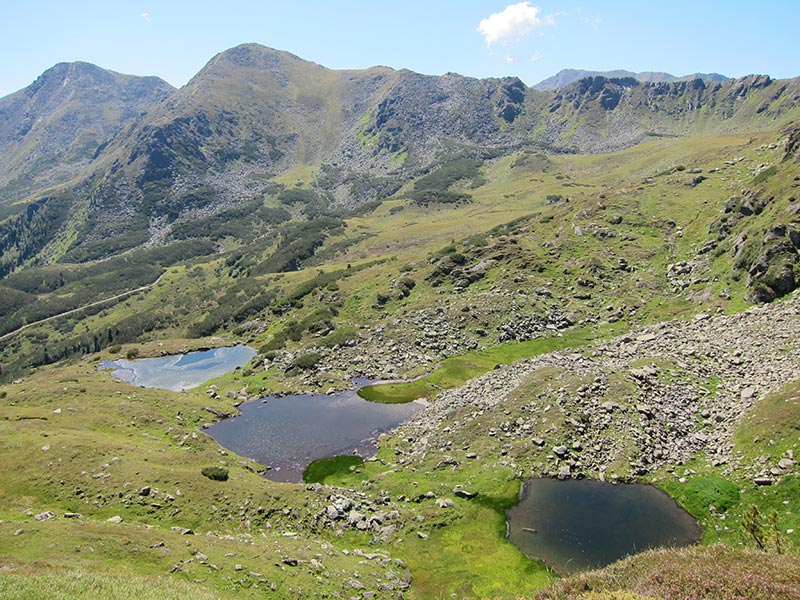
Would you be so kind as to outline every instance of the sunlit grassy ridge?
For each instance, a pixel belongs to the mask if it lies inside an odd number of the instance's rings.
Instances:
[[[674,550],[651,551],[619,562],[602,570],[572,577],[555,585],[553,589],[535,596],[541,600],[571,600],[575,599],[612,600],[637,600],[651,598],[677,599],[712,598],[768,598],[774,600],[790,600],[800,594],[800,569],[795,555],[771,555],[749,550],[736,549],[720,545]]]

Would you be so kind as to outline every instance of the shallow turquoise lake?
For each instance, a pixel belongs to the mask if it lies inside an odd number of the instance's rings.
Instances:
[[[111,375],[116,379],[142,387],[165,389],[173,391],[179,391],[196,387],[211,379],[224,375],[248,363],[256,353],[255,349],[245,345],[238,345],[231,347],[224,347],[156,358],[146,358],[129,360],[123,359],[101,362],[100,369],[113,369]]]

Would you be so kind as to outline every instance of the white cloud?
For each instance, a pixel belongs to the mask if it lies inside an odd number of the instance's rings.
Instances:
[[[140,15],[145,21],[149,23],[151,22],[150,13],[146,12],[142,12]]]
[[[531,62],[535,62],[541,60],[543,57],[541,53],[537,51],[529,58],[530,63]]]
[[[531,6],[529,2],[520,2],[520,3],[508,5],[502,12],[494,13],[479,23],[478,30],[485,38],[487,47],[489,47],[494,43],[498,43],[503,46],[507,46],[514,42],[519,41],[526,36],[535,28],[544,24],[553,26],[555,18],[551,15],[539,17],[540,7]]]
[[[517,62],[516,58],[510,55],[507,55],[505,59],[506,63],[511,64],[515,63]]]

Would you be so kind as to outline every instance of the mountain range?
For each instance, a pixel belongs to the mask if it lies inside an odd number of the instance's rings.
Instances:
[[[625,70],[599,71],[576,69],[563,69],[556,74],[534,85],[532,88],[545,91],[559,89],[577,81],[589,77],[620,78],[632,78],[644,83],[658,83],[684,81],[691,81],[699,79],[707,83],[716,83],[728,81],[732,79],[718,73],[697,73],[681,76],[676,76],[662,72],[633,72]]]
[[[475,79],[454,74],[431,76],[379,67],[356,71],[334,71],[287,53],[247,43],[219,54],[178,91],[156,78],[119,75],[85,63],[59,64],[45,72],[30,86],[0,100],[0,200],[5,220],[0,239],[4,273],[26,263],[99,258],[142,245],[169,241],[183,222],[245,204],[275,189],[276,178],[305,167],[314,171],[301,185],[322,204],[350,208],[392,195],[404,181],[422,175],[453,156],[484,160],[524,149],[560,153],[592,153],[619,150],[653,137],[747,130],[787,120],[800,102],[800,80],[774,81],[764,75],[724,81],[715,76],[670,82],[641,81],[633,77],[590,76],[568,83],[547,91],[526,87],[518,78]]]
[[[54,597],[96,600],[114,597],[247,599],[278,598],[574,598],[594,600],[702,597],[791,600],[800,597],[798,437],[800,404],[800,80],[753,75],[734,80],[641,81],[627,72],[590,75],[548,91],[526,86],[517,78],[475,79],[450,73],[439,78],[386,67],[338,72],[264,46],[245,44],[218,54],[181,90],[158,79],[119,75],[85,63],[57,64],[25,89],[0,100],[0,441],[5,468],[0,483],[0,596],[15,599]],[[508,534],[508,514],[532,477],[654,484],[684,508],[704,531],[695,547],[647,551],[596,570],[561,578]],[[288,484],[282,463],[262,464],[214,441],[208,428],[247,401],[262,414],[302,392],[338,406],[336,392],[352,389],[354,380],[381,381],[357,390],[369,402],[414,403],[415,415],[390,431],[372,430],[365,460],[333,445],[303,473],[303,484]],[[108,362],[161,357],[199,373],[208,363],[187,353],[240,343],[255,350],[250,362],[197,388],[176,391],[135,386],[110,376]],[[527,523],[522,536],[543,543],[536,523]],[[318,417],[334,434],[344,427],[336,418]]]

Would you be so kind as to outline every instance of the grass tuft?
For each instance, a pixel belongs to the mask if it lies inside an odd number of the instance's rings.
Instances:
[[[303,472],[302,476],[305,483],[325,483],[326,478],[348,474],[353,468],[361,466],[364,462],[362,457],[351,455],[341,455],[317,460],[310,463]]]

